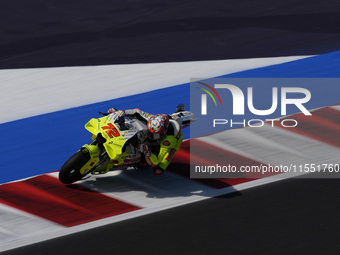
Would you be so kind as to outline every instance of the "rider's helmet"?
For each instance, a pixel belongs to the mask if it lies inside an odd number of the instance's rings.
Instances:
[[[150,139],[155,140],[163,138],[166,134],[169,124],[169,118],[167,115],[163,114],[159,114],[152,116],[151,119],[150,119],[147,124],[148,135]]]

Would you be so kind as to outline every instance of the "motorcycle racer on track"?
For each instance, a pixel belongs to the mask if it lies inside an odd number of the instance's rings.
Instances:
[[[179,149],[183,140],[183,134],[180,126],[177,121],[171,119],[171,116],[163,114],[159,114],[153,115],[145,112],[139,109],[129,109],[123,111],[125,117],[138,119],[145,123],[148,129],[140,131],[137,135],[137,147],[140,152],[144,154],[146,162],[152,167],[155,175],[162,175],[172,160],[174,155]],[[119,126],[124,127],[124,116],[119,121]],[[112,113],[118,110],[115,108],[110,108],[107,113]]]

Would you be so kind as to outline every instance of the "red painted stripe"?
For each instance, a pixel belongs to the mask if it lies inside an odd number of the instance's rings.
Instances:
[[[327,107],[313,111],[311,116],[307,116],[303,114],[297,114],[291,117],[283,118],[286,119],[295,119],[298,123],[297,127],[289,128],[284,128],[286,130],[300,134],[322,142],[330,144],[337,147],[340,147],[340,111],[334,109],[332,108]],[[275,123],[279,127],[283,127],[279,124]]]
[[[0,202],[27,212],[57,223],[61,225],[69,227],[89,222],[107,217],[113,216],[140,209],[140,208],[116,199],[112,198],[78,185],[70,185],[66,186],[60,183],[58,179],[46,175],[42,175],[24,181],[5,184],[0,186]]]
[[[198,140],[192,139],[192,140],[183,142],[180,150],[176,153],[172,162],[169,166],[169,170],[185,177],[190,178],[190,157],[192,162],[196,165],[206,165],[206,166],[219,164],[221,166],[230,164],[232,166],[236,166],[237,170],[242,166],[260,166],[261,162],[256,161],[235,153],[220,148],[203,142]],[[215,179],[192,179],[209,186],[216,188],[223,188],[250,181],[256,179],[269,176],[270,175],[265,175],[253,174],[249,173],[242,176],[245,178],[237,178]],[[190,146],[202,148],[199,152],[193,153],[190,154]]]

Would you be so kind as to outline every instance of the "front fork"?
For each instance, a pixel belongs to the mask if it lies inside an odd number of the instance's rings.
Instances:
[[[107,153],[101,145],[102,144],[98,143],[94,140],[90,145],[86,144],[80,149],[85,153],[89,153],[90,155],[90,159],[80,170],[81,175],[85,175],[91,172],[93,173],[91,174],[103,174],[107,172],[113,167],[114,167],[114,163],[111,163],[111,161]]]
[[[98,164],[100,160],[100,156],[101,150],[98,145],[99,144],[89,144],[91,145],[86,144],[80,149],[85,153],[89,153],[90,155],[90,160],[87,161],[86,164],[84,164],[80,170],[81,175],[85,175],[91,171],[93,167],[97,165]]]
[[[80,170],[81,175],[85,175],[91,172],[93,173],[91,174],[103,174],[107,172],[114,167],[123,164],[125,157],[120,157],[115,160],[117,162],[113,162],[109,157],[109,156],[105,150],[100,139],[100,137],[96,137],[88,146],[88,144],[82,145],[84,146],[80,149],[85,153],[89,153],[90,155],[90,159],[85,165],[84,164]]]

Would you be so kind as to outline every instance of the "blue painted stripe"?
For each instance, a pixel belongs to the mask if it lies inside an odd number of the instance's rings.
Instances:
[[[139,108],[151,113],[169,113],[173,112],[179,103],[186,103],[189,107],[189,84],[184,84],[173,87],[157,90],[141,94],[107,101],[29,118],[6,123],[0,125],[0,131],[2,135],[2,145],[0,151],[1,156],[0,163],[0,183],[3,183],[60,169],[63,163],[77,150],[85,143],[90,142],[90,134],[84,129],[84,125],[91,117],[97,117],[97,111],[105,111],[111,107],[116,107],[120,109]],[[340,51],[333,53],[273,66],[246,71],[224,76],[225,77],[293,77],[340,77]],[[334,99],[330,100],[326,99],[322,102],[317,102],[320,104],[327,102],[327,105],[338,103]],[[187,128],[184,132],[185,138],[189,138],[189,131]]]

